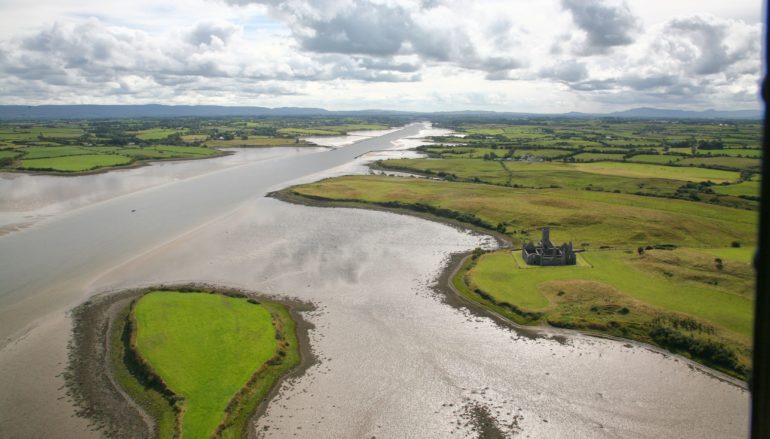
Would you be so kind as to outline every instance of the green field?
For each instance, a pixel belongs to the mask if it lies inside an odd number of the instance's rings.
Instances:
[[[703,249],[704,252],[726,260],[730,260],[747,264],[752,264],[757,248],[753,246],[743,246],[741,247],[733,247],[715,248]]]
[[[714,156],[725,155],[733,157],[760,158],[761,158],[762,154],[762,149],[722,149],[720,150],[698,150],[697,153],[700,156],[705,155],[707,156],[712,155]]]
[[[40,126],[18,127],[14,125],[4,127],[0,126],[0,139],[11,141],[35,141],[41,138],[66,138],[68,139],[80,137],[84,132],[80,127],[74,126],[63,126],[55,127],[42,125]]]
[[[759,171],[760,165],[759,159],[755,158],[727,157],[706,157],[701,156],[693,158],[687,158],[682,160],[677,163],[678,165],[697,166],[721,167],[728,168],[732,168],[744,170]]]
[[[641,154],[633,156],[627,159],[627,161],[634,162],[642,163],[663,164],[670,164],[675,163],[681,159],[681,156],[671,155],[645,154]]]
[[[133,310],[135,346],[138,353],[175,394],[183,398],[183,407],[180,413],[182,436],[192,438],[209,437],[226,418],[226,406],[244,388],[256,372],[268,369],[267,362],[279,354],[279,342],[285,334],[277,337],[274,323],[275,305],[253,304],[245,299],[205,293],[184,293],[163,291],[148,293],[138,300]],[[248,394],[242,401],[253,410],[260,398],[249,400]],[[266,386],[261,394],[265,395],[277,376],[273,375]],[[292,336],[292,350],[296,350],[296,341]],[[297,355],[286,360],[298,360]]]
[[[181,136],[181,138],[184,142],[193,143],[202,142],[206,141],[209,137],[208,135],[204,134],[189,134]]]
[[[157,140],[164,139],[171,135],[176,134],[184,134],[184,130],[177,129],[157,128],[152,128],[154,129],[143,130],[135,133],[136,138],[143,140]]]
[[[31,159],[48,158],[68,156],[92,154],[88,149],[72,146],[50,146],[44,147],[37,146],[33,147],[30,147],[18,149],[18,151],[23,153],[25,159]]]
[[[698,360],[737,376],[744,377],[749,365],[753,308],[753,272],[749,264],[742,256],[727,257],[729,249],[713,250],[726,261],[719,269],[711,250],[678,249],[674,250],[649,250],[640,255],[635,252],[601,251],[579,255],[589,264],[563,267],[528,267],[518,253],[506,250],[486,254],[469,264],[454,282],[469,299],[488,304],[519,323],[530,324],[545,321],[555,326],[600,331],[666,346],[664,341],[657,339],[655,330],[677,331],[683,337],[690,337],[694,346],[699,343],[733,347],[734,359],[712,356],[706,351],[682,352]]]
[[[553,174],[574,171],[593,174],[641,179],[663,179],[683,182],[694,181],[692,182],[711,181],[716,183],[737,181],[740,176],[738,172],[692,167],[676,167],[652,164],[612,162],[568,163],[546,162],[520,162],[505,162],[505,166],[514,171],[548,172]],[[458,162],[453,162],[449,159],[439,161],[433,160],[416,159],[412,160],[386,161],[386,165],[426,169],[462,174],[472,177],[477,167],[494,168],[495,162],[486,165],[476,164],[470,161]]]
[[[586,152],[573,155],[571,158],[579,162],[606,161],[622,161],[624,156],[623,154],[614,153],[598,153]]]
[[[118,155],[97,155],[85,154],[87,155],[65,156],[48,158],[30,159],[21,159],[18,169],[29,170],[64,172],[80,172],[94,170],[100,168],[117,166],[131,163],[131,158]]]
[[[661,178],[684,181],[691,181],[695,182],[704,181],[711,181],[716,183],[736,181],[740,175],[736,172],[692,167],[677,167],[649,164],[626,163],[610,162],[593,162],[591,163],[579,163],[572,165],[578,170],[600,174],[642,178]],[[683,164],[682,160],[676,164]]]
[[[607,284],[631,298],[662,309],[686,314],[707,320],[733,332],[737,336],[748,342],[752,330],[753,286],[750,266],[745,262],[735,262],[734,267],[729,264],[721,270],[714,267],[713,258],[695,250],[679,249],[674,251],[662,250],[651,250],[640,256],[617,251],[588,252],[581,256],[590,263],[590,267],[573,266],[565,267],[534,267],[530,270],[519,269],[510,252],[506,251],[482,256],[470,275],[473,282],[498,300],[515,304],[527,310],[541,311],[552,305],[545,293],[544,285],[553,281],[583,280]],[[671,276],[661,273],[664,268],[673,272]],[[710,282],[713,278],[722,281],[713,286]],[[688,262],[688,268],[684,268],[683,260]]]
[[[20,152],[13,150],[0,150],[0,159],[8,158],[11,159],[21,155],[21,152]]]
[[[184,157],[184,158],[196,156],[212,156],[219,155],[218,151],[204,147],[186,146],[162,145],[152,147],[155,149],[167,153],[168,153],[174,157]]]
[[[569,155],[574,151],[554,149],[518,149],[514,152],[513,157],[517,158],[528,157],[535,157],[547,159],[560,158]]]
[[[321,125],[310,127],[300,127],[282,128],[278,129],[278,133],[287,135],[304,136],[337,136],[346,134],[353,131],[378,130],[384,130],[390,127],[386,125],[373,123],[356,123],[352,124],[332,125]]]
[[[600,174],[592,173],[591,169],[579,170],[569,164],[513,161],[495,161],[447,158],[442,160],[420,159],[403,159],[382,161],[377,164],[380,168],[415,172],[457,181],[475,181],[498,185],[534,188],[560,188],[580,190],[588,190],[634,194],[644,194],[665,197],[679,197],[684,195],[677,192],[684,182],[680,180],[650,177],[640,177]],[[714,190],[721,194],[721,189],[729,186],[714,186]],[[734,195],[725,191],[724,195]]]
[[[713,187],[713,190],[718,193],[736,196],[747,196],[758,197],[760,194],[760,185],[761,181],[757,180],[749,180],[747,181],[743,181],[739,183],[728,185],[718,185]]]
[[[510,237],[516,242],[526,239],[540,227],[547,225],[553,228],[552,235],[555,241],[572,241],[579,245],[584,243],[593,248],[604,246],[621,246],[634,249],[638,245],[673,243],[695,247],[725,247],[735,240],[745,243],[755,242],[757,216],[756,212],[687,201],[602,192],[555,189],[521,189],[489,185],[374,176],[349,176],[294,187],[290,190],[299,195],[332,200],[381,204],[396,202],[425,205],[470,214],[489,225],[504,224]]]
[[[127,165],[145,160],[156,160],[185,159],[217,156],[223,154],[217,150],[203,147],[168,145],[138,146],[39,146],[19,147],[13,149],[0,151],[0,159],[7,158],[12,160],[6,163],[0,162],[9,168],[18,170],[71,173],[77,173]]]

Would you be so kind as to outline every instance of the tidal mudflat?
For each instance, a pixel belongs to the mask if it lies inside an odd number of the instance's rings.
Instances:
[[[568,431],[575,437],[745,437],[748,419],[748,394],[744,389],[699,370],[685,360],[633,344],[567,333],[524,334],[460,307],[452,307],[432,288],[451,255],[478,247],[494,248],[494,240],[419,218],[374,211],[298,206],[256,195],[228,204],[221,214],[178,230],[160,245],[111,261],[108,267],[73,278],[63,277],[54,285],[66,299],[24,337],[9,342],[0,352],[0,432],[7,436],[37,436],[56,428],[62,438],[99,436],[81,419],[74,416],[56,375],[65,365],[69,322],[62,310],[95,293],[165,283],[208,282],[312,302],[318,309],[303,315],[316,328],[310,332],[310,345],[318,361],[299,377],[286,381],[255,427],[262,437],[472,437],[468,415],[481,406],[506,433],[521,432],[524,437],[557,437]],[[271,181],[270,187],[290,184]]]
[[[320,361],[302,376],[285,383],[256,427],[266,437],[278,433],[301,437],[374,437],[465,437],[472,434],[464,416],[469,407],[484,406],[507,432],[520,431],[533,437],[557,436],[568,429],[577,437],[700,437],[704,436],[743,437],[746,432],[748,394],[741,388],[703,372],[684,360],[633,344],[571,334],[531,338],[462,308],[450,307],[431,287],[451,253],[495,244],[489,239],[425,220],[381,212],[296,206],[269,199],[257,199],[233,215],[197,232],[195,237],[174,242],[99,279],[91,287],[98,289],[121,288],[139,283],[204,281],[257,289],[271,294],[292,296],[315,303],[319,310],[305,316],[317,328],[311,332],[311,347]]]

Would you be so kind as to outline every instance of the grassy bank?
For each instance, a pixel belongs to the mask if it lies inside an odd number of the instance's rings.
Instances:
[[[421,174],[453,181],[484,183],[511,187],[539,189],[567,189],[598,192],[608,192],[682,199],[689,201],[700,201],[728,206],[752,209],[756,207],[756,201],[740,197],[744,195],[756,196],[758,192],[758,183],[749,181],[740,181],[739,173],[699,168],[658,166],[629,163],[601,162],[589,163],[572,163],[484,160],[446,156],[442,160],[429,159],[397,159],[378,162],[375,167],[384,170],[395,170]]]
[[[607,246],[628,248],[663,243],[671,243],[693,247],[727,247],[734,241],[751,244],[755,240],[757,216],[755,212],[707,204],[606,192],[578,191],[559,189],[533,189],[419,179],[370,176],[348,176],[293,187],[289,190],[296,195],[318,200],[350,201],[388,207],[388,203],[398,203],[418,209],[423,205],[426,211],[432,209],[457,212],[457,217],[502,230],[516,244],[537,235],[539,228],[546,225],[551,227],[554,241],[573,241],[576,246],[596,249]]]
[[[256,408],[282,376],[301,362],[295,324],[286,307],[278,303],[262,302],[218,294],[189,292],[155,291],[142,296],[117,320],[111,332],[112,360],[116,378],[122,388],[156,421],[158,437],[242,437]]]
[[[575,190],[563,188],[518,188],[507,186],[426,179],[371,176],[346,176],[288,188],[280,198],[317,205],[342,205],[408,212],[445,221],[447,217],[459,223],[498,234],[503,233],[515,244],[539,237],[539,227],[549,225],[554,242],[571,241],[587,250],[578,256],[579,265],[568,267],[529,267],[516,252],[505,250],[468,259],[450,282],[463,297],[520,324],[555,326],[626,338],[657,345],[734,376],[746,380],[749,365],[753,301],[753,271],[749,263],[756,232],[756,212],[683,200],[673,200],[619,193]]]
[[[454,289],[467,299],[523,325],[549,325],[631,339],[659,346],[741,379],[747,379],[750,364],[752,291],[753,286],[750,265],[732,261],[719,270],[706,262],[714,259],[700,251],[680,249],[676,250],[650,250],[641,255],[622,252],[594,252],[583,256],[588,264],[569,267],[530,267],[508,250],[484,254],[478,253],[467,259],[451,280]]]
[[[200,159],[225,155],[219,148],[233,148],[240,147],[257,148],[283,146],[313,146],[300,137],[311,135],[344,135],[352,130],[387,129],[392,124],[354,118],[331,118],[327,119],[294,117],[263,120],[255,120],[233,117],[229,118],[196,118],[97,120],[44,122],[0,122],[0,170],[61,175],[79,175],[145,165],[151,161]]]

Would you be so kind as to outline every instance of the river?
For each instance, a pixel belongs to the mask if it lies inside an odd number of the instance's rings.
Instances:
[[[65,311],[96,292],[163,282],[211,282],[311,301],[318,309],[304,316],[316,327],[311,332],[311,346],[319,361],[301,377],[285,382],[257,427],[264,437],[466,437],[470,432],[463,415],[473,403],[487,407],[510,432],[520,431],[524,437],[746,437],[748,417],[748,392],[698,369],[685,360],[633,344],[576,335],[530,338],[463,309],[450,306],[430,288],[451,253],[494,244],[490,239],[417,218],[367,210],[314,208],[287,204],[262,195],[291,183],[335,175],[360,165],[362,153],[393,148],[426,128],[418,124],[332,150],[299,151],[294,147],[274,156],[211,170],[64,211],[22,230],[0,236],[0,362],[0,437],[43,437],[56,430],[56,437],[96,437],[83,420],[76,418],[60,384],[70,324]]]

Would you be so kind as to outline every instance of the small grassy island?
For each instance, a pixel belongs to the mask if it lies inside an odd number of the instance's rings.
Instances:
[[[466,137],[434,137],[435,144],[416,148],[429,158],[386,160],[372,164],[375,173],[408,172],[412,178],[389,175],[345,176],[292,187],[273,194],[276,198],[303,204],[379,209],[421,216],[494,235],[507,244],[493,253],[478,249],[451,269],[449,290],[471,303],[521,325],[547,325],[650,343],[745,381],[749,375],[753,306],[754,272],[750,262],[755,249],[758,222],[757,209],[759,127],[754,123],[681,123],[605,121],[521,121],[493,124],[456,123],[447,125]],[[543,228],[550,228],[554,243],[575,243],[575,265],[545,267],[527,264],[520,248],[537,241]]]
[[[104,379],[100,366],[88,362],[101,357],[118,387],[138,405],[152,424],[152,435],[160,438],[245,437],[249,421],[281,377],[300,364],[301,357],[296,323],[286,305],[272,301],[258,300],[234,291],[213,292],[204,289],[182,288],[183,291],[152,289],[130,294],[128,298],[105,299],[76,310],[76,338],[73,356],[78,365],[69,369],[83,376],[69,376],[68,382],[75,383],[75,396],[86,415],[110,429],[136,432],[138,428],[115,418],[120,415],[121,402],[101,401],[102,395],[94,396],[102,386],[81,381]],[[101,325],[97,311],[110,316],[104,338],[108,347],[105,353],[88,354],[94,347],[83,341]],[[101,302],[112,302],[109,307]]]

